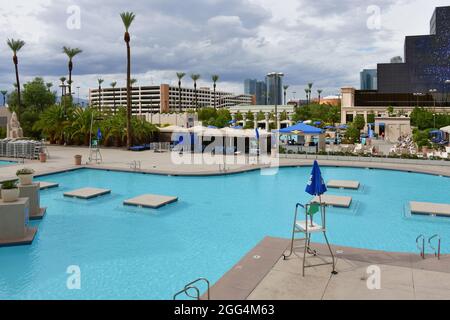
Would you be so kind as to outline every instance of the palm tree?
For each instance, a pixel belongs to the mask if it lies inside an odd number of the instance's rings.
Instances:
[[[179,98],[179,112],[182,112],[182,101],[181,84],[182,84],[181,82],[184,77],[185,77],[186,73],[182,72],[179,72],[176,74],[178,79]]]
[[[317,89],[318,97],[318,102],[320,105],[321,99],[321,95],[323,91],[324,90],[319,89],[318,91]]]
[[[198,103],[197,86],[197,82],[200,78],[200,75],[198,74],[191,74],[191,78],[194,82],[194,86],[195,102],[195,108],[197,111],[198,107]]]
[[[15,66],[16,82],[17,91],[18,97],[17,114],[18,120],[20,120],[21,106],[21,95],[20,84],[18,66],[18,60],[17,53],[22,49],[25,44],[25,42],[21,40],[8,39],[7,42],[8,45],[13,52],[13,62]]]
[[[115,93],[116,95],[115,89],[117,85],[117,81],[116,83],[115,81],[110,84],[110,85],[113,89],[113,109],[115,114],[116,110],[116,97]]]
[[[311,100],[311,95],[312,91],[313,83],[308,83],[308,105],[310,104]]]
[[[219,79],[219,75],[212,75],[213,86],[214,94],[214,109],[216,109],[216,90],[217,82]]]
[[[8,92],[9,91],[3,90],[1,90],[0,93],[2,94],[3,98],[3,106],[7,105],[6,104],[6,96]]]
[[[136,84],[138,80],[134,78],[130,80],[131,86],[132,87]]]
[[[53,83],[48,82],[47,84],[46,82],[46,86],[49,92],[50,92],[52,87],[53,87]]]
[[[127,148],[131,147],[132,143],[131,112],[132,114],[131,93],[131,53],[130,42],[131,38],[129,33],[129,29],[131,25],[135,18],[135,14],[131,12],[124,12],[120,15],[125,28],[124,40],[126,44],[127,50]]]
[[[99,101],[98,105],[99,107],[99,111],[101,111],[102,90],[102,86],[101,86],[104,81],[104,79],[99,78],[98,80],[97,78],[98,84],[98,89],[99,97]]]
[[[290,86],[289,85],[285,85],[283,86],[284,92],[284,102],[286,106],[287,104],[287,90],[288,90]]]
[[[73,62],[73,58],[77,55],[83,52],[82,51],[82,50],[78,48],[72,48],[63,46],[63,53],[65,53],[69,59],[68,66],[69,74],[69,78],[68,82],[69,86],[69,96],[72,97],[72,78]]]

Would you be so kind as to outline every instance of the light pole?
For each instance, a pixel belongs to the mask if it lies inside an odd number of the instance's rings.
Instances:
[[[425,95],[422,93],[416,92],[418,93],[413,93],[414,97],[415,95],[417,99],[417,105],[415,106],[419,107],[419,97]]]
[[[78,102],[79,107],[80,105],[80,88],[81,87],[77,86],[77,92],[78,96],[77,98]]]
[[[446,102],[446,106],[448,102],[448,86],[450,83],[450,79],[448,80],[447,80],[444,82],[445,86]]]

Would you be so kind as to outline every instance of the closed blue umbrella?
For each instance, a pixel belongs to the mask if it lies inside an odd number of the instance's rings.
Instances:
[[[97,139],[100,140],[102,139],[102,133],[100,128],[98,128],[97,135]]]
[[[326,192],[327,192],[327,188],[324,182],[319,165],[317,161],[314,161],[314,164],[312,169],[311,176],[305,191],[310,194],[315,196],[319,196],[319,197]]]
[[[260,136],[258,128],[255,129],[256,139],[259,140],[260,138]]]

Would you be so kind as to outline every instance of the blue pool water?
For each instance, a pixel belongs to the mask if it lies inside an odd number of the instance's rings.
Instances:
[[[188,282],[202,276],[215,282],[265,236],[290,237],[294,207],[297,202],[305,203],[311,199],[304,191],[311,168],[284,168],[275,176],[262,176],[259,171],[227,176],[207,177],[173,177],[93,170],[85,169],[43,177],[37,180],[61,183],[59,188],[46,190],[41,193],[41,205],[49,207],[44,221],[32,223],[40,228],[32,246],[0,248],[0,299],[168,299]],[[328,209],[329,238],[333,244],[391,251],[416,252],[415,239],[419,234],[431,235],[440,234],[443,240],[443,251],[450,254],[450,219],[435,217],[411,217],[408,211],[408,204],[410,200],[450,203],[450,178],[392,171],[329,167],[322,169],[325,179],[360,180],[363,188],[358,191],[330,190],[328,194],[351,195],[355,201],[350,209]],[[141,209],[122,206],[123,200],[146,193],[178,196],[180,201],[157,210]],[[87,186],[112,189],[112,194],[88,201],[63,198],[63,192]],[[81,268],[81,290],[67,290],[66,283],[68,276],[66,270],[72,264]]]
[[[15,164],[15,162],[10,161],[6,161],[0,160],[0,166],[9,165]]]

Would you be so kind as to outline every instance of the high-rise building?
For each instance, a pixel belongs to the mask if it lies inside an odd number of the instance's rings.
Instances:
[[[404,63],[400,63],[378,64],[378,89],[380,93],[392,94],[393,93],[425,93],[435,89],[442,94],[449,90],[450,68],[450,52],[449,48],[450,38],[450,6],[436,8],[430,22],[430,35],[412,36],[407,36],[405,40],[404,53]]]
[[[266,79],[267,91],[267,95],[266,100],[268,105],[272,105],[276,104],[278,105],[282,105],[284,104],[283,99],[283,79],[284,75],[285,74],[281,73],[272,72],[272,73],[267,74]]]
[[[266,87],[266,83],[263,81],[259,81],[255,79],[246,79],[244,82],[244,94],[251,95],[255,96],[257,105],[266,105],[266,94],[267,90]]]
[[[360,74],[360,86],[361,90],[377,90],[377,70],[375,69],[364,69]]]

